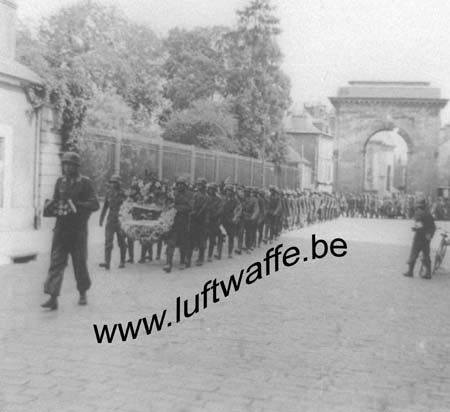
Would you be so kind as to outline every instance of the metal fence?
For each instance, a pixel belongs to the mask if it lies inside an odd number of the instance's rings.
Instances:
[[[282,166],[278,168],[272,163],[259,160],[222,152],[201,149],[193,146],[185,145],[138,135],[132,135],[94,129],[89,129],[80,142],[80,150],[82,157],[82,172],[92,178],[100,194],[104,193],[107,181],[113,173],[120,173],[125,186],[129,185],[133,176],[142,176],[146,173],[152,173],[160,179],[167,179],[172,182],[181,174],[189,176],[192,183],[199,177],[204,177],[209,181],[220,182],[228,180],[234,183],[259,187],[273,185],[283,188],[295,189],[301,186],[302,181],[299,168],[287,166]]]

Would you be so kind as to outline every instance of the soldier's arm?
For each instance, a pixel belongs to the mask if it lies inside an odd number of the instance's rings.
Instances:
[[[102,226],[108,209],[109,208],[108,195],[107,197],[106,195],[105,200],[101,213],[99,222],[100,226]]]
[[[100,205],[94,189],[92,184],[90,180],[86,179],[84,181],[83,192],[82,190],[84,200],[78,200],[74,203],[77,208],[85,209],[85,211],[95,212],[100,209]]]

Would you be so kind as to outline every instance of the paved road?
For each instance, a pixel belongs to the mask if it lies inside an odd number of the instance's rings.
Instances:
[[[116,269],[107,274],[94,266],[102,254],[100,247],[91,247],[93,287],[89,294],[89,306],[78,307],[72,271],[67,271],[58,312],[45,312],[38,308],[45,296],[40,292],[49,258],[43,257],[36,262],[0,268],[0,279],[3,297],[0,303],[0,412],[174,411],[178,412],[215,411],[450,411],[450,264],[431,281],[401,277],[409,250],[409,221],[341,220],[285,235],[281,241],[285,246],[298,245],[303,255],[309,256],[311,233],[327,238],[344,237],[348,242],[348,254],[341,259],[328,256],[323,259],[299,263],[262,279],[185,320],[151,335],[139,334],[135,340],[102,345],[96,342],[92,324],[136,321],[168,308],[172,315],[177,296],[193,299],[208,279],[223,279],[265,256],[263,250],[239,259],[226,260],[188,271],[163,274],[159,263],[133,266],[121,271]]]

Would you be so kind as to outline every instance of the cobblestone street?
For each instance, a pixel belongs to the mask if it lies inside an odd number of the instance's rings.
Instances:
[[[183,412],[206,411],[218,412],[249,411],[450,411],[450,259],[445,260],[443,267],[430,282],[419,278],[407,279],[402,276],[409,251],[411,221],[340,219],[284,235],[280,241],[286,247],[297,245],[304,256],[309,256],[312,233],[327,239],[341,237],[348,241],[348,254],[342,258],[327,256],[320,260],[301,262],[255,282],[186,320],[148,336],[141,334],[133,341],[97,344],[92,326],[137,320],[168,309],[168,318],[173,314],[177,297],[193,299],[208,279],[225,279],[265,256],[264,249],[232,260],[226,259],[192,269],[164,274],[161,262],[129,265],[124,271],[117,269],[117,259],[111,272],[100,270],[97,265],[104,253],[99,241],[91,242],[90,263],[93,286],[88,295],[89,306],[79,307],[71,266],[66,272],[58,311],[46,312],[38,306],[46,298],[41,289],[48,265],[48,254],[29,264],[0,267],[0,278],[3,296],[0,305],[0,411],[5,412],[135,412],[166,411]]]

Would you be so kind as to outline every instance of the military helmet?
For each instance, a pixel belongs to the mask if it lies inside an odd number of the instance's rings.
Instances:
[[[70,152],[66,152],[62,155],[61,162],[64,163],[71,163],[76,165],[79,166],[81,165],[81,161],[80,157],[78,153],[69,151]]]
[[[111,183],[115,182],[120,184],[121,182],[121,177],[117,174],[115,174],[110,177],[109,182]]]
[[[177,177],[176,182],[178,184],[183,184],[187,186],[188,182],[187,178],[186,177],[181,175]]]
[[[207,184],[207,189],[211,189],[217,191],[218,187],[218,185],[216,183],[212,182]]]

